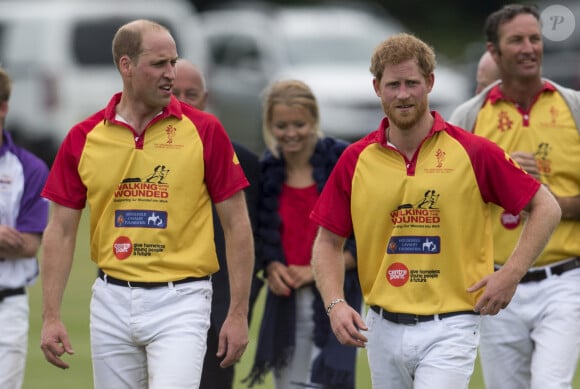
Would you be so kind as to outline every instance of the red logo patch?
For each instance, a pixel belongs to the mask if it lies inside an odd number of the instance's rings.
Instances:
[[[504,211],[501,216],[501,223],[504,227],[505,228],[509,230],[512,230],[516,228],[520,225],[521,220],[521,216],[518,214],[519,215],[514,215],[505,211]]]
[[[117,259],[122,260],[126,259],[131,255],[133,250],[133,246],[131,241],[128,237],[124,236],[119,236],[115,241],[113,245],[113,253]]]
[[[389,283],[394,286],[398,287],[403,285],[408,282],[409,278],[409,270],[404,264],[400,263],[394,263],[388,267],[386,274],[386,277]]]

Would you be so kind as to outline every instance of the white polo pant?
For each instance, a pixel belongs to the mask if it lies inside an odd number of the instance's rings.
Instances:
[[[365,319],[368,330],[365,334],[369,338],[366,346],[373,389],[467,389],[474,368],[479,340],[479,326],[481,319],[479,315],[466,314],[409,325],[394,323],[385,319],[370,308]]]
[[[507,308],[495,316],[485,318],[482,322],[481,333],[480,357],[486,388],[494,389],[572,389],[571,383],[578,363],[580,348],[580,269],[575,269],[558,276],[552,276],[539,282],[519,283],[515,294]]]
[[[0,388],[5,389],[20,389],[22,385],[24,377],[28,344],[29,318],[29,311],[28,296],[25,294],[7,297],[0,303]]]
[[[91,300],[90,326],[94,381],[95,389],[163,389],[198,388],[200,381],[206,347],[207,332],[209,328],[212,293],[211,281],[206,280],[150,289],[132,288],[108,284],[98,277],[93,285],[93,292]]]

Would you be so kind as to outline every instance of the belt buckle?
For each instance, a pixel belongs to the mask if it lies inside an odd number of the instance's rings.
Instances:
[[[401,314],[403,315],[399,315],[399,322],[402,324],[410,326],[416,326],[419,322],[419,317],[418,315],[406,314]]]

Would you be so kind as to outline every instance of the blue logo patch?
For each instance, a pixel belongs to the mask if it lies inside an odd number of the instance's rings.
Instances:
[[[165,229],[167,226],[167,212],[163,211],[137,210],[117,210],[115,213],[115,227],[129,227],[152,228]]]
[[[387,247],[387,254],[436,254],[440,253],[440,236],[405,236],[397,237],[391,237],[391,238]]]

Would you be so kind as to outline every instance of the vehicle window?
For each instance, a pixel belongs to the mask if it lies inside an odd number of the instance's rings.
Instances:
[[[210,55],[209,59],[212,65],[224,66],[225,57],[227,48],[227,37],[217,36],[219,37],[212,37],[208,39],[208,43]]]
[[[107,18],[87,20],[81,21],[75,25],[73,33],[73,47],[75,60],[79,65],[88,66],[111,66],[113,62],[111,50],[111,43],[115,33],[120,26],[134,19],[135,18],[123,18],[115,17],[113,18]],[[163,20],[157,19],[155,21],[159,22],[170,30],[175,39],[179,50],[179,42],[170,24]]]
[[[23,67],[38,63],[45,48],[40,45],[42,34],[45,30],[46,22],[32,19],[27,20],[20,22],[11,22],[4,24],[4,37],[2,45],[2,56],[5,58],[0,58],[5,64],[3,65],[11,67],[11,75],[14,76],[14,70],[19,72],[23,71]]]
[[[4,49],[5,31],[6,28],[4,24],[0,24],[0,65],[2,65]]]
[[[294,40],[289,40],[288,47],[290,61],[295,64],[321,64],[332,62],[338,62],[342,63],[368,61],[377,42],[370,39],[371,37],[362,35],[358,36],[319,36],[321,35],[308,38],[301,37]]]
[[[337,29],[333,24],[324,25],[320,23],[316,26],[318,31],[312,34],[305,34],[299,30],[287,31],[286,37],[289,60],[295,64],[322,64],[332,62],[348,63],[359,62],[367,62],[377,44],[390,35],[398,32],[372,23],[364,25],[355,24]]]
[[[251,69],[256,70],[260,69],[261,55],[257,44],[251,37],[230,35],[224,35],[222,36],[214,37],[209,40],[211,60],[214,65],[219,66]]]

